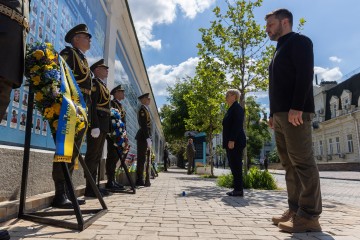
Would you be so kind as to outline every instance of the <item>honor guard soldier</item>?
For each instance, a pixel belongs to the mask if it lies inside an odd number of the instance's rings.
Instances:
[[[72,71],[76,81],[82,93],[87,106],[91,106],[91,98],[90,100],[92,81],[91,72],[86,58],[84,54],[90,49],[91,43],[91,39],[92,35],[88,31],[88,27],[84,24],[79,24],[73,28],[65,35],[65,41],[73,46],[67,46],[59,53],[64,59],[69,66]]]
[[[106,189],[110,191],[115,190],[123,190],[124,186],[115,181],[115,173],[116,165],[119,159],[119,156],[117,152],[117,149],[113,144],[112,140],[109,138],[107,138],[107,149],[106,172],[108,181],[106,185]],[[111,107],[117,109],[119,112],[121,117],[121,121],[125,124],[126,124],[126,113],[124,108],[121,102],[125,97],[125,89],[120,85],[119,85],[115,87],[115,88],[111,90],[110,94],[114,97],[111,101]]]
[[[103,151],[103,149],[106,137],[109,132],[110,128],[110,94],[108,90],[104,81],[108,76],[108,67],[104,63],[104,59],[101,59],[90,67],[95,76],[93,79],[93,85],[91,95],[92,109],[97,110],[92,112],[92,116],[90,120],[90,129],[87,134],[87,149],[85,157],[85,161],[88,168],[95,182],[96,182],[96,177],[98,166],[99,166]],[[85,194],[86,197],[96,197],[96,196],[91,186],[89,181],[87,179],[86,183]],[[104,189],[99,189],[102,195],[109,195],[109,193]]]
[[[0,58],[1,56],[0,65],[0,119],[2,119],[10,101],[10,96],[12,89],[20,87],[23,81],[24,67],[24,60],[26,44],[26,38],[29,27],[28,23],[29,15],[29,0],[15,0],[11,1],[7,0],[0,0],[0,22],[1,26],[0,35]]]
[[[72,71],[76,81],[82,93],[88,109],[88,116],[90,111],[91,101],[90,97],[91,91],[91,85],[92,83],[90,70],[84,53],[90,49],[91,37],[85,24],[80,24],[69,30],[65,37],[65,41],[73,46],[72,47],[68,46],[63,50],[60,53]],[[55,196],[52,203],[52,207],[65,208],[72,208],[72,205],[66,194],[64,175],[60,163],[55,162],[53,165],[53,170],[52,174],[55,185]],[[79,149],[81,145],[84,132],[80,132],[75,140],[72,158],[72,162],[68,165],[70,174],[71,176],[74,168],[74,163],[79,154]],[[85,200],[81,199],[78,199],[79,204],[85,204]]]
[[[145,186],[144,177],[144,166],[146,159],[147,151],[151,151],[150,150],[152,146],[151,133],[151,121],[149,109],[150,100],[149,93],[146,93],[138,97],[138,98],[142,105],[141,106],[138,112],[138,123],[140,128],[137,133],[135,138],[137,141],[137,178],[136,185],[141,186]]]
[[[1,56],[0,65],[0,119],[2,119],[8,106],[12,89],[20,87],[23,81],[24,67],[24,60],[26,44],[26,37],[29,30],[29,25],[28,21],[29,17],[30,0],[15,0],[11,1],[7,0],[0,0],[0,22],[1,26],[0,41],[0,58]],[[11,238],[6,230],[0,230],[0,240],[7,240]]]

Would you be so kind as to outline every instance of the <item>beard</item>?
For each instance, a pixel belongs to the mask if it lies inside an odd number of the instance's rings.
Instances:
[[[274,33],[270,35],[269,33],[269,36],[270,40],[275,41],[276,41],[282,36],[283,30],[281,24],[279,24],[278,28],[274,30]]]

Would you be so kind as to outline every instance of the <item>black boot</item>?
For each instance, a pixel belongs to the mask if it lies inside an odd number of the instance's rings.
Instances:
[[[70,209],[74,207],[67,197],[65,191],[65,187],[64,182],[59,182],[61,183],[55,183],[55,195],[51,205],[53,207],[66,209]]]
[[[83,199],[77,198],[77,201],[79,205],[84,205],[86,203],[85,199]],[[70,198],[70,194],[67,188],[66,190],[66,195],[69,200],[72,198]]]
[[[10,236],[7,230],[0,230],[0,240],[9,240],[10,238]]]
[[[114,191],[119,191],[124,190],[124,186],[121,185],[117,185],[115,181],[111,180],[108,180],[108,181],[105,186],[106,190],[111,191],[109,192]]]

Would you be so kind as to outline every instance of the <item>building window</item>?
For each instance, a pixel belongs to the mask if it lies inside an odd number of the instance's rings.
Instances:
[[[353,152],[353,147],[352,134],[348,134],[350,135],[347,135],[347,140],[348,152],[351,153]]]
[[[339,137],[336,137],[336,150],[337,152],[335,153],[340,154],[341,150],[340,152],[340,144]]]
[[[333,104],[333,110],[331,112],[331,118],[335,118],[336,116],[337,107],[336,104]]]
[[[312,142],[312,149],[315,156],[317,156],[317,154],[315,146],[315,142]]]
[[[323,144],[321,140],[319,142],[319,151],[320,155],[323,155]]]
[[[333,142],[331,138],[329,140],[329,149],[328,154],[331,155],[333,154]]]

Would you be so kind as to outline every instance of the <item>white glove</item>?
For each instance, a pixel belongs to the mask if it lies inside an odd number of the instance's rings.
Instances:
[[[152,140],[149,138],[146,139],[147,143],[147,146],[150,150],[152,147]]]
[[[99,128],[95,128],[91,130],[91,136],[94,138],[98,138],[100,134],[100,129]]]

